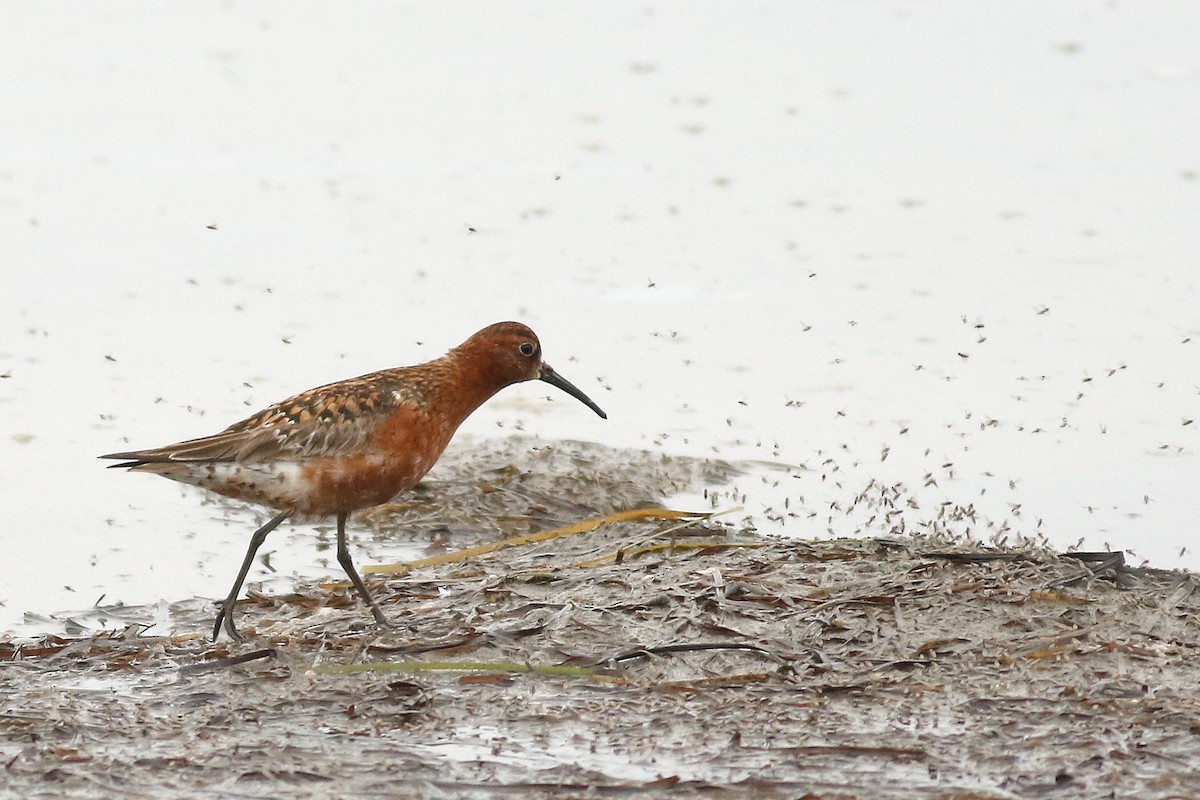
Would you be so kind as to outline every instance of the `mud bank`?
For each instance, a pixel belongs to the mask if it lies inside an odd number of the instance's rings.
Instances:
[[[1192,575],[1127,567],[1119,555],[1064,555],[1029,546],[1004,549],[950,541],[882,489],[865,500],[910,516],[909,535],[812,542],[772,538],[713,520],[635,520],[438,565],[368,577],[394,624],[379,631],[343,583],[303,584],[287,595],[254,595],[237,609],[247,643],[209,642],[214,605],[196,598],[172,605],[172,635],[156,636],[140,622],[152,609],[107,609],[107,630],[0,642],[0,751],[5,795],[28,797],[481,797],[680,797],[849,798],[1172,797],[1200,795],[1200,674],[1195,667],[1200,601]],[[381,535],[412,536],[429,556],[643,504],[680,489],[722,482],[731,466],[563,444],[541,449],[521,466],[474,473],[465,454],[424,490],[366,517]]]

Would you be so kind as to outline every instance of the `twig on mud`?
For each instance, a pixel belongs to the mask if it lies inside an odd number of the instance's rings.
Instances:
[[[711,549],[715,550],[738,547],[762,548],[768,545],[763,542],[732,542],[716,540],[703,540],[699,541],[681,543],[676,541],[665,543],[641,546],[628,549],[622,549],[606,555],[571,564],[570,566],[578,568],[587,568],[611,562],[619,564],[627,559],[650,553],[667,551],[670,555],[679,550],[698,550]]]
[[[1046,588],[1054,588],[1071,586],[1091,577],[1098,577],[1111,580],[1119,586],[1126,588],[1131,584],[1129,577],[1134,572],[1127,565],[1124,553],[1117,551],[1078,551],[1062,553],[1061,557],[1083,562],[1084,571],[1045,583]],[[992,552],[928,552],[920,554],[925,558],[944,560],[959,563],[984,563],[996,561],[1015,562],[1042,563],[1041,559],[1022,553]]]
[[[1129,582],[1124,554],[1120,551],[1112,552],[1086,552],[1064,553],[1063,556],[1084,562],[1084,571],[1074,575],[1052,581],[1046,584],[1047,588],[1053,588],[1071,586],[1089,577],[1098,577],[1110,579],[1118,586],[1126,586]]]
[[[396,655],[413,655],[447,649],[453,649],[465,646],[478,640],[485,635],[477,632],[458,637],[451,640],[421,645],[391,646],[372,644],[367,646],[367,651],[375,653],[384,653]]]
[[[596,662],[596,666],[621,662],[638,658],[667,655],[675,653],[720,650],[736,650],[754,652],[765,655],[782,663],[787,660],[760,646],[743,643],[714,643],[710,642],[669,645],[654,647],[640,648],[606,658]]]
[[[926,558],[944,560],[959,563],[975,563],[997,561],[1022,562],[1037,562],[1033,557],[1020,553],[968,552],[929,552],[921,553],[921,557]]]
[[[312,666],[309,671],[322,674],[349,674],[383,672],[414,672],[439,671],[529,673],[560,677],[588,677],[596,674],[600,666],[534,665],[516,662],[409,662],[376,662],[341,664],[327,664]]]
[[[620,565],[627,558],[654,552],[666,551],[672,557],[677,549],[704,549],[712,547],[746,546],[755,547],[762,546],[766,543],[731,543],[726,540],[702,542],[691,542],[686,545],[677,545],[679,531],[690,526],[696,518],[684,518],[683,521],[654,532],[629,546],[624,547],[606,555],[596,557],[571,564],[572,567],[587,568],[610,562]],[[706,521],[742,511],[742,506],[715,512],[706,513],[700,518]],[[711,535],[714,531],[700,527],[695,535],[700,536]],[[656,540],[665,536],[669,536],[669,542],[665,544],[651,544]]]
[[[235,656],[187,665],[180,668],[180,674],[200,674],[241,664],[260,659],[277,657],[278,651],[274,648],[267,648]]]
[[[872,758],[927,760],[930,756],[924,749],[880,746],[828,745],[811,745],[802,747],[780,748],[798,756],[810,755],[815,756],[860,756]]]

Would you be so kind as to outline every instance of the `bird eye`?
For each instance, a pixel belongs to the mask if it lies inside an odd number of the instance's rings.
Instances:
[[[525,356],[533,356],[536,351],[536,346],[530,342],[524,342],[519,345],[519,352]]]

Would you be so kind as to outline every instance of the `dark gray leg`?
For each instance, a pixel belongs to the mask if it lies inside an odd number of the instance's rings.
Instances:
[[[348,547],[345,527],[349,514],[348,512],[338,513],[337,522],[337,559],[363,599],[370,607],[377,623],[382,627],[389,627],[390,623],[379,606],[370,594],[365,584],[354,567]]]
[[[236,641],[243,641],[244,637],[238,632],[233,620],[233,610],[244,582],[257,551],[269,533],[290,516],[291,511],[283,511],[254,532],[237,578],[230,592],[224,601],[213,628],[213,641],[217,639],[223,623],[230,638]]]

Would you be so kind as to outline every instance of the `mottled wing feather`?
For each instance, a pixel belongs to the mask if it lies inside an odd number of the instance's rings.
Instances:
[[[337,456],[359,451],[369,442],[372,432],[398,406],[397,392],[392,389],[398,370],[389,370],[309,390],[272,406],[213,435],[152,449],[109,454],[101,457],[124,460],[113,467],[129,467],[147,463],[182,462],[219,462],[258,463],[273,461],[298,461],[313,457]]]

